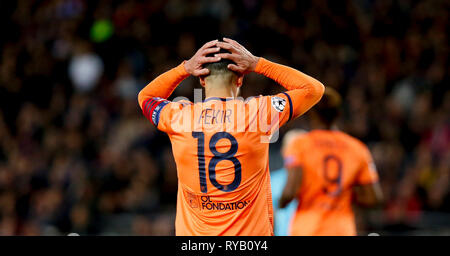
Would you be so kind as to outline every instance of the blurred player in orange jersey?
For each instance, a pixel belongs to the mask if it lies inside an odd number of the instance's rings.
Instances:
[[[355,217],[352,208],[352,201],[354,192],[358,203],[367,206],[373,206],[381,201],[381,190],[378,183],[378,176],[369,150],[361,141],[335,129],[334,124],[338,116],[341,99],[339,94],[331,88],[327,87],[322,99],[310,112],[313,131],[299,134],[289,139],[288,143],[283,148],[285,166],[288,171],[288,178],[280,200],[280,208],[284,207],[294,198],[298,198],[298,207],[291,222],[290,235],[321,236],[319,235],[347,236],[356,235]]]
[[[167,133],[171,141],[178,177],[177,213],[175,227],[177,235],[273,235],[273,215],[268,164],[268,138],[275,134],[277,128],[307,111],[322,97],[324,87],[320,82],[294,69],[254,56],[236,41],[224,38],[223,42],[215,40],[203,45],[191,59],[159,76],[144,88],[139,94],[138,100],[144,114],[158,129]],[[277,95],[255,97],[245,100],[237,96],[245,74],[255,72],[272,79],[288,90]],[[177,101],[168,101],[167,99],[180,82],[191,75],[199,77],[201,83],[205,88],[206,98],[203,102]]]

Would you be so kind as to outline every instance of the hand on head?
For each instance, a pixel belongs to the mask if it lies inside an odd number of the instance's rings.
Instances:
[[[238,43],[234,40],[227,38],[223,38],[224,42],[217,42],[216,45],[221,48],[229,51],[231,53],[218,53],[214,55],[221,58],[222,58],[231,60],[237,64],[229,64],[228,67],[231,70],[241,74],[246,74],[254,71],[258,62],[259,58],[255,56],[251,53],[244,47]]]
[[[232,39],[227,38],[223,38],[224,42],[222,42],[215,40],[208,42],[201,47],[184,65],[187,72],[194,76],[203,76],[208,75],[210,71],[206,68],[203,67],[203,64],[216,62],[222,59],[228,59],[237,64],[229,64],[228,69],[243,75],[254,71],[259,58],[250,53],[247,49]],[[221,48],[231,52],[229,53],[219,53]],[[206,56],[214,53],[216,53],[214,57]]]
[[[206,68],[203,67],[203,64],[208,63],[220,61],[221,58],[217,56],[213,57],[207,57],[208,54],[216,53],[220,51],[220,48],[217,46],[218,40],[214,40],[209,42],[208,42],[201,47],[189,60],[185,62],[184,66],[186,71],[190,74],[194,76],[201,76],[208,75],[210,71]]]

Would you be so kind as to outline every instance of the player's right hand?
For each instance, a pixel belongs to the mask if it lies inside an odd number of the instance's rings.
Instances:
[[[190,74],[194,76],[201,76],[208,75],[210,71],[206,68],[203,68],[203,64],[208,63],[220,61],[221,57],[216,56],[214,57],[206,57],[206,55],[218,52],[221,50],[217,46],[218,40],[214,40],[209,42],[208,42],[201,47],[191,58],[184,63],[184,67],[186,71]]]
[[[222,58],[231,60],[237,64],[229,64],[227,68],[231,70],[241,74],[246,74],[254,71],[260,58],[255,56],[251,53],[243,46],[238,43],[234,40],[227,38],[223,38],[224,42],[218,42],[217,45],[221,48],[227,50],[232,53],[224,53],[216,54],[214,55]]]

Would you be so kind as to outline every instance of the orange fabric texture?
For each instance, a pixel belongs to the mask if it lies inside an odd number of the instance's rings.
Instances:
[[[290,234],[310,236],[330,235],[345,236],[356,235],[356,229],[354,215],[352,208],[352,188],[357,185],[362,185],[378,182],[378,176],[369,150],[362,142],[342,132],[322,130],[315,130],[306,134],[300,134],[287,145],[283,153],[286,168],[301,167],[302,171],[302,183],[297,195],[299,204],[291,223]]]
[[[188,76],[181,65],[161,75],[144,88],[139,95],[139,102],[145,116],[160,130],[166,132],[169,136],[175,161],[177,166],[178,184],[176,227],[176,235],[273,235],[273,216],[269,169],[269,144],[264,141],[296,114],[304,112],[317,102],[323,94],[323,85],[296,70],[261,59],[256,72],[278,80],[279,83],[293,90],[271,96],[254,97],[245,101],[241,99],[209,98],[202,102],[194,103],[185,101],[181,102],[171,102],[166,99],[181,81]],[[298,86],[291,78],[298,77]]]
[[[299,71],[284,65],[273,63],[261,57],[255,69],[255,72],[270,78],[288,90],[286,93],[292,98],[295,105],[293,108],[292,118],[296,118],[308,110],[319,101],[324,92],[324,86],[317,80]]]
[[[148,99],[154,97],[158,97],[162,98],[167,99],[182,81],[189,76],[184,67],[184,62],[169,71],[162,74],[155,79],[140,91],[138,98],[139,105],[142,107],[143,102]]]

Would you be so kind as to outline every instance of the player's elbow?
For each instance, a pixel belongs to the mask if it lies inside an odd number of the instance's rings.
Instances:
[[[309,85],[307,97],[313,105],[320,101],[320,100],[324,94],[325,90],[325,86],[320,82],[319,81],[314,79]]]
[[[324,94],[325,90],[325,87],[321,82],[317,81],[313,84],[313,97],[314,97],[316,102],[320,101],[320,100]]]
[[[138,102],[140,107],[142,108],[142,105],[144,102],[148,97],[145,95],[144,90],[141,90],[138,94]]]

